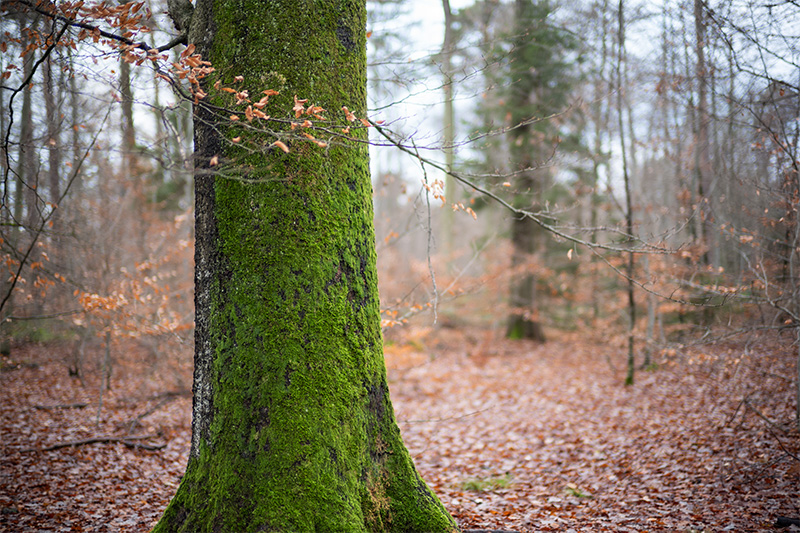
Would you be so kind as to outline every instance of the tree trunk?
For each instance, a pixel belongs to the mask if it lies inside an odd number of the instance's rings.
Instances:
[[[608,171],[608,157],[604,152],[604,136],[609,131],[608,108],[604,103],[608,95],[611,91],[607,81],[606,67],[608,62],[608,46],[607,42],[608,30],[608,0],[604,0],[594,6],[600,19],[601,29],[599,35],[601,40],[600,53],[600,62],[596,78],[593,85],[592,123],[594,140],[592,180],[589,204],[591,233],[589,242],[598,243],[598,234],[597,230],[599,217],[600,201],[601,165],[605,165]],[[601,302],[601,295],[599,275],[599,261],[596,254],[591,254],[591,274],[593,319],[597,320],[600,316]]]
[[[326,149],[301,140],[291,142],[291,153],[266,148],[275,137],[226,121],[228,111],[216,117],[212,108],[202,104],[195,108],[196,258],[196,312],[193,434],[189,462],[180,487],[154,532],[204,531],[458,531],[454,521],[418,475],[400,437],[390,401],[382,349],[367,144],[357,142],[334,142]],[[365,0],[298,2],[286,0],[243,4],[230,0],[198,0],[188,37],[217,70],[207,81],[208,105],[232,105],[226,94],[212,89],[215,80],[257,96],[265,89],[281,90],[262,111],[273,116],[287,116],[295,94],[327,109],[326,116],[335,120],[344,105],[361,117],[366,113]],[[262,152],[250,152],[237,147],[261,142]],[[210,159],[216,155],[221,164],[211,167]],[[241,135],[240,145],[229,141]]]
[[[510,133],[511,146],[510,150],[514,170],[520,174],[516,180],[517,195],[514,200],[518,207],[535,210],[540,204],[539,200],[544,188],[543,183],[545,170],[535,168],[538,164],[536,158],[543,153],[542,144],[530,124],[521,123],[546,107],[540,94],[542,83],[538,78],[537,69],[532,67],[529,55],[532,27],[543,22],[536,17],[541,15],[530,0],[516,0],[514,12],[515,17],[514,44],[510,56],[512,66],[511,117],[514,128]],[[538,225],[529,217],[513,219],[511,228],[513,249],[512,266],[514,277],[511,284],[509,301],[511,308],[506,335],[513,339],[530,339],[540,342],[545,342],[544,332],[538,317],[538,307],[535,276],[531,273],[530,262],[536,249],[539,230]]]
[[[529,339],[539,342],[545,342],[546,338],[541,324],[537,315],[538,311],[536,284],[536,278],[530,271],[530,263],[535,252],[537,225],[531,218],[516,218],[512,222],[512,241],[513,247],[512,266],[513,276],[509,302],[511,307],[511,311],[508,321],[506,336],[512,339]],[[520,179],[517,183],[526,184],[532,187],[532,179]]]
[[[625,35],[624,0],[619,0],[618,7],[618,51],[616,65],[617,101],[618,124],[620,139],[621,157],[625,198],[625,219],[627,238],[631,245],[634,246],[633,223],[633,210],[628,162],[626,150],[624,124],[623,117],[624,113],[622,79],[623,81],[622,68],[625,57]],[[636,321],[636,310],[634,288],[634,277],[635,256],[633,252],[628,252],[626,267],[629,324],[628,343],[627,373],[625,383],[630,386],[634,383],[635,363],[635,340],[634,333]]]
[[[60,107],[58,103],[57,85],[53,75],[53,62],[51,54],[44,63],[42,72],[44,77],[43,90],[45,103],[46,115],[48,162],[48,182],[50,202],[54,205],[58,205],[61,196],[60,177],[61,153],[61,143],[60,138],[61,120]],[[58,215],[54,213],[51,217],[55,227]]]
[[[32,104],[32,91],[30,83],[23,88],[23,101],[20,119],[19,166],[17,184],[18,189],[14,217],[17,224],[22,224],[23,220],[21,215],[24,202],[26,209],[25,224],[29,228],[35,228],[39,221],[39,211],[37,190],[38,180],[38,172],[34,142],[34,128]],[[34,50],[30,50],[25,56],[23,70],[24,79],[30,79],[36,59]],[[20,21],[21,30],[26,23],[24,17]],[[29,45],[30,39],[22,39],[25,45]],[[36,22],[31,23],[32,28]]]
[[[445,27],[444,40],[442,47],[442,64],[443,76],[444,110],[443,127],[444,137],[443,142],[446,168],[450,172],[454,171],[455,157],[454,146],[455,134],[453,76],[452,59],[454,43],[453,30],[453,16],[449,0],[442,0]],[[454,246],[453,224],[455,212],[447,206],[443,214],[442,243],[448,265],[451,260]],[[447,201],[452,204],[457,203],[455,184],[454,179],[450,174],[446,174],[444,195]]]
[[[695,155],[694,160],[700,221],[700,240],[705,249],[703,256],[704,263],[710,264],[709,250],[714,247],[711,219],[712,215],[711,204],[711,186],[712,166],[710,156],[710,148],[709,129],[710,117],[708,112],[707,87],[709,76],[707,70],[705,57],[706,39],[704,18],[705,14],[702,0],[694,0],[694,15],[696,46],[696,56],[695,73],[697,80],[697,107],[695,119],[698,123],[694,129],[694,143]]]

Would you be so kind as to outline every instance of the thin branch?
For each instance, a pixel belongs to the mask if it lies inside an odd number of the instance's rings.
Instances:
[[[143,448],[149,450],[156,450],[164,448],[167,444],[156,445],[152,445],[134,442],[135,441],[148,439],[156,437],[158,435],[141,435],[139,436],[127,436],[123,437],[107,436],[101,436],[64,442],[55,444],[42,448],[28,448],[20,450],[22,452],[42,452],[55,450],[67,447],[72,447],[96,443],[107,443],[120,442],[129,447]]]
[[[472,181],[461,174],[425,157],[393,138],[390,132],[374,121],[370,121],[371,125],[393,146],[417,159],[420,163],[437,169],[477,192],[493,200],[517,216],[530,218],[545,230],[562,239],[587,248],[609,266],[614,272],[640,289],[647,293],[672,302],[699,307],[707,307],[708,304],[693,302],[669,295],[662,294],[649,288],[642,282],[633,278],[614,265],[600,251],[629,254],[640,253],[659,254],[663,255],[674,253],[678,251],[646,242],[641,239],[622,230],[617,230],[618,234],[624,237],[629,242],[641,242],[641,247],[625,247],[588,241],[567,233],[552,223],[545,221],[552,216],[545,213],[536,213],[523,209],[517,208],[496,194]],[[724,305],[733,295],[728,293],[722,303],[714,306],[718,307]]]
[[[7,184],[11,166],[9,146],[9,142],[11,135],[12,126],[14,121],[13,112],[13,106],[14,98],[29,85],[40,65],[47,60],[51,52],[56,46],[68,28],[65,24],[61,29],[51,45],[47,47],[41,57],[34,63],[28,76],[23,81],[18,88],[14,89],[9,100],[8,107],[9,119],[8,126],[3,139],[3,149],[5,156],[5,164],[4,183]],[[6,186],[4,190],[9,189]]]
[[[186,44],[188,39],[187,34],[179,35],[163,45],[155,47],[151,46],[144,42],[138,41],[100,29],[100,27],[59,14],[53,11],[41,7],[42,3],[29,0],[2,0],[0,3],[0,8],[5,9],[15,4],[21,4],[26,6],[38,13],[64,23],[67,27],[75,27],[87,30],[108,39],[116,41],[134,48],[148,52],[153,51],[159,53],[163,52],[182,44]]]
[[[81,168],[91,150],[95,145],[100,134],[103,130],[103,126],[108,119],[112,109],[113,108],[109,107],[103,120],[100,127],[88,147],[84,152],[80,160],[74,164],[71,175],[64,190],[58,200],[58,202],[42,220],[36,229],[29,245],[25,253],[20,260],[16,271],[13,276],[5,295],[0,303],[0,312],[5,307],[13,292],[19,279],[21,272],[40,237],[52,216],[57,212],[58,206],[66,196],[79,174]]]
[[[649,253],[668,254],[676,251],[644,242],[635,236],[619,232],[631,241],[637,241],[643,244],[642,248],[621,247],[608,244],[594,243],[584,240],[564,232],[556,226],[544,220],[551,217],[545,213],[536,213],[515,207],[496,194],[470,180],[460,173],[448,169],[436,162],[422,156],[418,153],[394,139],[389,132],[372,120],[371,125],[392,145],[429,166],[451,176],[461,183],[481,194],[492,199],[506,209],[518,216],[530,218],[545,230],[563,239],[591,249],[600,249],[614,252],[627,253],[631,252],[640,253]]]
[[[40,410],[47,410],[70,409],[81,409],[86,407],[90,404],[86,403],[73,403],[69,404],[43,405],[33,405],[34,408]]]
[[[420,162],[423,172],[425,187],[425,195],[427,211],[427,261],[429,272],[431,278],[434,296],[433,299],[433,324],[437,324],[437,319],[439,296],[438,288],[436,284],[435,271],[432,264],[432,250],[433,232],[431,215],[430,194],[427,170],[423,161],[417,152],[417,157]]]

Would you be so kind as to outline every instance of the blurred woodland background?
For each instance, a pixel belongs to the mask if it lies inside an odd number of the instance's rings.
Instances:
[[[769,329],[797,346],[800,306],[798,192],[799,113],[797,7],[792,1],[760,6],[747,2],[623,2],[475,1],[453,6],[446,0],[435,20],[406,2],[370,2],[371,119],[383,121],[372,137],[377,239],[385,326],[398,326],[416,315],[429,324],[485,327],[515,338],[546,340],[548,331],[581,331],[624,340],[630,355],[629,373],[678,343]],[[2,352],[6,358],[20,342],[58,340],[75,344],[66,366],[78,377],[97,371],[82,360],[87,345],[102,345],[107,355],[102,372],[111,377],[118,342],[133,338],[153,354],[149,364],[163,370],[188,364],[193,335],[191,104],[169,87],[190,84],[184,72],[165,77],[114,40],[86,27],[68,26],[37,11],[34,3],[3,1],[0,103],[3,275],[0,280]],[[86,24],[116,29],[152,46],[169,41],[172,30],[163,3],[68,7]],[[166,61],[181,61],[178,45]]]

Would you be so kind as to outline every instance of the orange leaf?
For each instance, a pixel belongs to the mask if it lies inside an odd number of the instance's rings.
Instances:
[[[289,153],[289,149],[288,146],[281,141],[275,141],[272,146],[276,146],[282,150],[286,153]]]
[[[343,105],[342,110],[345,114],[347,120],[351,122],[353,122],[356,120],[356,116],[345,106],[344,107]]]
[[[305,99],[298,99],[297,95],[294,96],[294,103],[293,110],[297,119],[305,112],[304,104],[309,100]]]

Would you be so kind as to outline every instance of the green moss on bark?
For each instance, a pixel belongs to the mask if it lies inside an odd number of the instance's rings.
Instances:
[[[294,142],[288,155],[279,150],[247,151],[240,146],[254,142],[267,146],[275,138],[216,120],[210,112],[199,110],[196,115],[196,156],[201,171],[214,155],[226,162],[224,176],[197,175],[197,315],[195,393],[192,454],[179,490],[154,531],[325,531],[456,532],[455,523],[417,473],[401,439],[390,403],[382,352],[367,146],[355,142],[334,144],[324,149],[309,143]],[[217,69],[214,78],[257,94],[272,80],[284,85],[263,112],[275,116],[287,116],[295,95],[333,111],[346,106],[359,115],[365,114],[365,10],[363,1],[308,1],[198,0],[190,35]],[[229,105],[228,96],[209,91],[210,104]],[[223,142],[223,137],[243,136],[241,145]]]

